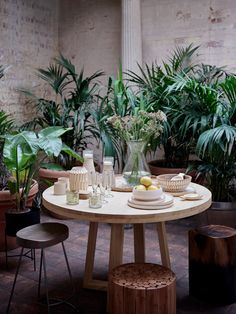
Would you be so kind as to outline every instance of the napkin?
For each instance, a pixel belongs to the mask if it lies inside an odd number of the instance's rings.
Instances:
[[[185,173],[184,175],[184,173],[181,173],[177,174],[178,175],[172,177],[170,180],[171,181],[175,181],[184,180]]]

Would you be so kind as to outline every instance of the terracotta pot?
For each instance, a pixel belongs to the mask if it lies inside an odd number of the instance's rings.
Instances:
[[[181,172],[184,173],[186,172],[186,168],[181,168],[183,167],[177,168],[171,168],[165,167],[163,166],[164,162],[164,160],[151,160],[153,161],[149,161],[148,164],[152,175],[170,174],[177,174]]]
[[[5,249],[5,212],[10,209],[14,207],[14,198],[15,197],[10,194],[9,190],[3,190],[5,191],[0,191],[0,251],[4,251]],[[28,199],[27,204],[27,206],[31,207],[32,205],[33,200],[38,191],[38,183],[34,180],[33,179],[33,184],[30,190]],[[8,245],[8,249],[12,249],[16,247],[16,245],[15,238],[11,237],[8,237],[7,241]]]
[[[211,207],[207,210],[206,215],[207,213],[207,223],[210,224],[214,224],[223,225],[231,227],[236,228],[236,202],[212,202],[212,203]]]
[[[154,175],[171,174],[186,173],[187,167],[172,168],[164,167],[165,161],[163,160],[153,160],[149,162],[148,163],[152,175]],[[204,182],[202,178],[197,178],[197,172],[193,170],[187,173],[189,175],[192,177],[192,182],[204,185],[205,182]],[[195,163],[199,161],[194,161]],[[191,162],[192,161],[188,162],[191,163]]]
[[[15,237],[17,232],[22,229],[29,226],[40,223],[40,208],[36,207],[29,207],[24,211],[18,212],[12,211],[10,210],[5,213],[6,227],[6,233],[8,236]]]
[[[40,186],[40,190],[44,190],[50,186],[46,183],[49,182],[52,184],[57,181],[59,177],[69,177],[69,170],[65,171],[61,170],[61,171],[52,170],[43,168],[40,168],[39,170]],[[94,163],[95,167],[95,169],[98,173],[100,171],[100,167],[98,164]],[[82,166],[82,164],[77,164],[77,166]]]

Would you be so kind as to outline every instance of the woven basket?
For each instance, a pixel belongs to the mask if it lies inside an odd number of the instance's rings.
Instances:
[[[183,180],[171,181],[171,178],[177,175],[175,174],[165,174],[157,176],[158,183],[160,184],[164,191],[169,192],[181,192],[185,190],[190,183],[192,178],[192,177],[188,175],[184,175],[184,179]]]

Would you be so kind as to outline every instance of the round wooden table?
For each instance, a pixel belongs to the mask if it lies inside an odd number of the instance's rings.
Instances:
[[[156,223],[159,241],[162,264],[167,267],[171,267],[166,233],[165,222],[167,221],[179,219],[191,216],[202,212],[209,208],[211,204],[211,191],[202,186],[192,183],[189,185],[194,188],[198,194],[203,196],[201,200],[187,201],[183,200],[179,197],[174,197],[174,202],[172,206],[166,209],[150,210],[136,209],[128,206],[127,202],[131,195],[131,192],[112,192],[114,197],[108,198],[108,202],[98,209],[89,208],[88,204],[88,200],[80,200],[79,205],[66,205],[66,195],[53,195],[53,187],[46,189],[43,193],[43,205],[50,211],[65,217],[70,218],[88,221],[90,222],[84,278],[84,288],[103,289],[107,289],[107,281],[93,280],[93,272],[97,233],[98,229],[98,223],[107,223],[111,224],[110,250],[109,259],[109,271],[122,263],[123,254],[124,224],[133,224],[134,238],[134,242],[135,262],[145,263],[145,246],[144,223]]]

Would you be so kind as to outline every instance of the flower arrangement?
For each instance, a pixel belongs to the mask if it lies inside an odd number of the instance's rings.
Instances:
[[[139,107],[135,107],[133,110],[133,114],[124,116],[114,115],[109,118],[108,117],[108,121],[117,132],[120,138],[127,143],[129,151],[128,159],[123,170],[123,176],[129,186],[133,186],[138,184],[141,177],[146,175],[150,175],[150,171],[145,159],[143,152],[147,143],[152,139],[157,139],[163,131],[163,125],[166,120],[166,116],[163,112],[159,110],[156,112],[149,112]]]
[[[117,115],[113,115],[112,117],[108,118],[108,122],[118,131],[120,138],[127,142],[131,140],[142,140],[148,142],[152,138],[158,138],[163,130],[163,124],[166,120],[166,114],[160,110],[156,112],[147,112],[143,109],[135,108],[134,113],[135,114],[122,117]]]

